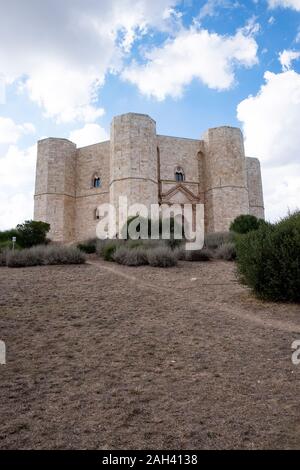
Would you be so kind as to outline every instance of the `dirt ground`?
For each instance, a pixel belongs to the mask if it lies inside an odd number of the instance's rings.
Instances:
[[[0,339],[7,343],[7,364],[0,367],[0,449],[64,449],[68,448],[93,449],[147,449],[300,448],[300,366],[293,365],[291,359],[293,341],[300,338],[300,305],[265,303],[254,299],[248,290],[237,282],[234,264],[225,262],[193,263],[181,262],[179,266],[168,270],[147,267],[131,268],[93,259],[86,265],[16,269],[0,268]]]

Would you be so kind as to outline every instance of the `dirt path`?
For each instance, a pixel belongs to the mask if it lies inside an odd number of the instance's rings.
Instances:
[[[178,267],[166,270],[147,267],[131,268],[93,260],[85,266],[41,267],[14,270],[0,267],[0,339],[7,343],[7,366],[0,366],[1,381],[0,386],[0,448],[179,448],[298,448],[300,444],[299,367],[291,363],[291,343],[300,337],[300,307],[296,305],[264,303],[256,300],[236,280],[233,264],[220,262],[202,263],[181,263]]]
[[[157,283],[149,283],[142,281],[138,276],[130,275],[123,271],[124,268],[118,265],[110,263],[105,263],[97,261],[88,261],[89,264],[101,270],[107,271],[116,275],[116,276],[120,276],[132,282],[136,288],[141,289],[149,288],[157,292],[166,292],[172,295],[174,294],[174,288],[167,288]],[[241,307],[233,314],[243,320],[256,323],[263,327],[267,328],[278,329],[284,331],[296,333],[300,333],[300,322],[296,323],[291,322],[289,318],[284,321],[277,320],[272,317],[266,319],[259,316],[254,316],[250,313],[249,313]],[[223,283],[205,283],[201,282],[201,287],[216,289],[216,286],[230,287],[239,281],[232,279],[231,282]],[[225,307],[223,303],[219,303],[213,301],[215,306],[221,309],[225,313],[232,315],[232,308]],[[189,301],[189,305],[198,305],[198,299],[191,298]],[[197,281],[197,278],[191,278],[192,282]],[[191,285],[189,288],[185,288],[185,290],[191,288]]]

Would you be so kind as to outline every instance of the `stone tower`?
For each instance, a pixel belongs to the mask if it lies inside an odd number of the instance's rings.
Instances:
[[[157,163],[158,159],[156,129],[156,124],[154,120],[147,115],[132,113],[128,113],[114,118],[111,125],[110,164],[110,201],[118,209],[118,200],[119,196],[126,196],[128,200],[128,205],[138,203],[146,205],[149,209],[151,204],[157,204],[158,200],[158,167]]]
[[[259,218],[264,219],[265,213],[264,215],[263,193],[260,163],[257,158],[246,157],[247,180],[247,184],[249,189],[249,213]]]
[[[36,179],[34,219],[44,221],[50,224],[51,230],[49,235],[51,239],[60,242],[70,242],[74,240],[75,236],[75,201],[76,145],[66,139],[48,138],[38,142],[37,164],[36,171]]]
[[[241,214],[249,214],[249,203],[245,155],[244,150],[243,136],[239,128],[225,127],[211,128],[204,134],[205,152],[205,202],[206,228],[207,232],[213,232],[228,231],[231,221]]]

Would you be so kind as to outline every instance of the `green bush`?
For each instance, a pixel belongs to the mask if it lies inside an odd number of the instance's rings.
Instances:
[[[5,241],[1,241],[0,244],[0,253],[12,249],[13,245],[13,242],[9,240]],[[19,244],[15,243],[14,247],[15,247],[16,250],[19,250],[21,248]]]
[[[46,223],[38,221],[27,221],[22,224],[19,224],[16,229],[13,229],[0,232],[0,251],[4,248],[12,248],[12,238],[15,237],[17,241],[14,248],[27,248],[38,245],[42,244],[46,244],[50,241],[47,238],[47,234],[50,229],[50,225]]]
[[[240,234],[245,234],[251,231],[256,230],[263,224],[267,224],[264,220],[256,218],[255,216],[251,215],[241,215],[237,217],[236,217],[234,221],[231,223],[230,227],[230,231]]]
[[[182,232],[183,228],[176,221],[174,217],[170,217],[164,221],[166,225],[170,227],[170,238],[163,238],[167,236],[167,233],[163,231],[164,227],[161,218],[155,221],[156,228],[158,233],[159,239],[163,239],[169,247],[173,249],[177,247],[181,244],[184,237]],[[128,218],[128,219],[121,231],[123,239],[130,240],[129,233],[129,227],[131,223],[135,221],[136,227],[138,233],[141,229],[140,223],[147,225],[147,230],[145,234],[148,236],[148,240],[151,240],[151,218],[146,219],[142,217],[138,216],[133,216]],[[175,236],[176,233],[181,233],[182,239],[176,239]]]
[[[22,224],[17,225],[17,243],[23,248],[29,248],[33,246],[45,244],[47,243],[47,234],[50,229],[50,224],[39,221],[26,221]]]
[[[166,245],[172,249],[173,250],[177,249],[178,248],[183,244],[183,240],[181,239],[175,239],[174,237],[170,237],[172,238],[165,240]]]
[[[250,232],[237,238],[236,242],[238,270],[242,281],[252,288],[259,297],[275,301],[289,301],[300,302],[300,212],[297,212],[273,225],[269,224],[261,224],[258,230]]]
[[[222,259],[228,261],[234,261],[236,258],[236,250],[235,243],[231,242],[227,242],[225,243],[224,243],[218,247],[215,253],[215,257],[218,259]]]
[[[53,245],[46,247],[42,247],[45,252],[45,258],[44,264],[52,265],[61,264],[81,264],[85,263],[86,259],[85,254],[76,247],[68,246],[70,247],[63,246]],[[32,248],[33,249],[36,247]]]
[[[0,267],[7,266],[7,258],[9,250],[2,250],[4,251],[0,251]]]
[[[107,261],[114,261],[114,254],[117,248],[124,244],[123,243],[123,242],[119,240],[106,240],[99,244],[98,245],[98,254],[102,257]]]
[[[209,261],[213,258],[213,254],[211,250],[209,248],[205,248],[205,247],[200,250],[194,250],[186,252],[186,260],[189,261]]]
[[[173,251],[168,247],[158,247],[147,251],[148,262],[150,266],[157,267],[165,267],[163,268],[175,266],[177,265],[177,260],[176,253]]]
[[[8,267],[24,267],[44,265],[76,264],[81,264],[85,262],[85,257],[83,253],[75,247],[55,246],[49,246],[41,245],[15,252],[9,251],[6,258]]]
[[[97,239],[89,239],[77,245],[78,249],[87,254],[91,254],[96,253],[96,249]]]
[[[141,247],[145,247],[146,243],[149,240],[140,240],[142,239],[134,240],[129,239],[125,241],[124,240],[124,245],[125,245],[127,249],[133,249]]]
[[[104,253],[106,246],[113,244],[119,245],[119,244],[118,240],[107,239],[105,240],[97,239],[96,244],[96,254],[100,257],[104,258]],[[121,247],[121,244],[120,245]]]
[[[14,237],[18,238],[19,232],[15,229],[10,229],[12,230],[0,231],[0,244],[5,243],[7,242],[12,243],[12,238]]]
[[[220,246],[225,243],[232,242],[234,238],[234,234],[230,232],[215,232],[213,233],[208,233],[205,235],[204,242],[204,246],[212,250],[215,250]]]
[[[128,232],[130,224],[134,221],[140,217],[137,215],[135,216],[131,216],[129,217],[124,225],[121,230],[122,239],[128,240],[130,237]],[[137,232],[140,228],[139,225],[137,225]],[[148,232],[149,230],[149,225],[148,227]],[[149,221],[148,219],[147,224]],[[141,218],[140,219],[141,221]]]
[[[144,247],[129,248],[126,246],[122,246],[116,249],[113,255],[113,259],[119,264],[130,266],[139,266],[148,264],[147,249],[143,248]]]

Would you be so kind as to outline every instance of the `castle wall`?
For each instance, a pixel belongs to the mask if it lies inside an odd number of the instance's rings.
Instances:
[[[35,204],[34,219],[44,221],[50,223],[51,229],[48,235],[52,240],[62,242],[68,242],[73,240],[75,236],[75,219],[76,153],[76,145],[65,139],[48,138],[38,142],[38,149],[36,179]]]
[[[95,210],[100,204],[109,202],[110,161],[110,141],[77,149],[76,187],[76,217],[75,232],[76,240],[85,240],[89,238],[95,238],[96,234],[96,226],[98,221],[95,217]],[[96,174],[101,180],[101,188],[93,188],[93,178]]]
[[[204,137],[205,143],[205,201],[206,231],[211,232],[225,231],[229,230],[230,224],[238,215],[245,214],[249,214],[249,206],[248,191],[246,171],[246,161],[244,151],[243,137],[240,129],[228,127],[219,127],[217,128],[208,130]]]
[[[111,129],[110,177],[110,201],[118,209],[119,196],[126,196],[128,200],[128,205],[139,203],[146,205],[149,208],[151,204],[158,202],[158,177],[157,156],[156,125],[155,121],[147,115],[128,113],[128,114],[115,117],[112,122]]]
[[[203,141],[158,135],[157,138],[157,145],[159,149],[160,157],[160,171],[161,187],[162,193],[165,193],[171,189],[174,185],[176,167],[182,167],[185,174],[185,179],[184,186],[188,188],[192,193],[197,194],[205,189],[200,187],[200,181],[202,181],[199,174],[198,153],[203,150]]]
[[[264,207],[263,194],[261,172],[260,163],[257,158],[253,158],[247,157],[246,159],[247,181],[249,197],[249,208],[250,214],[260,218],[264,219]]]

